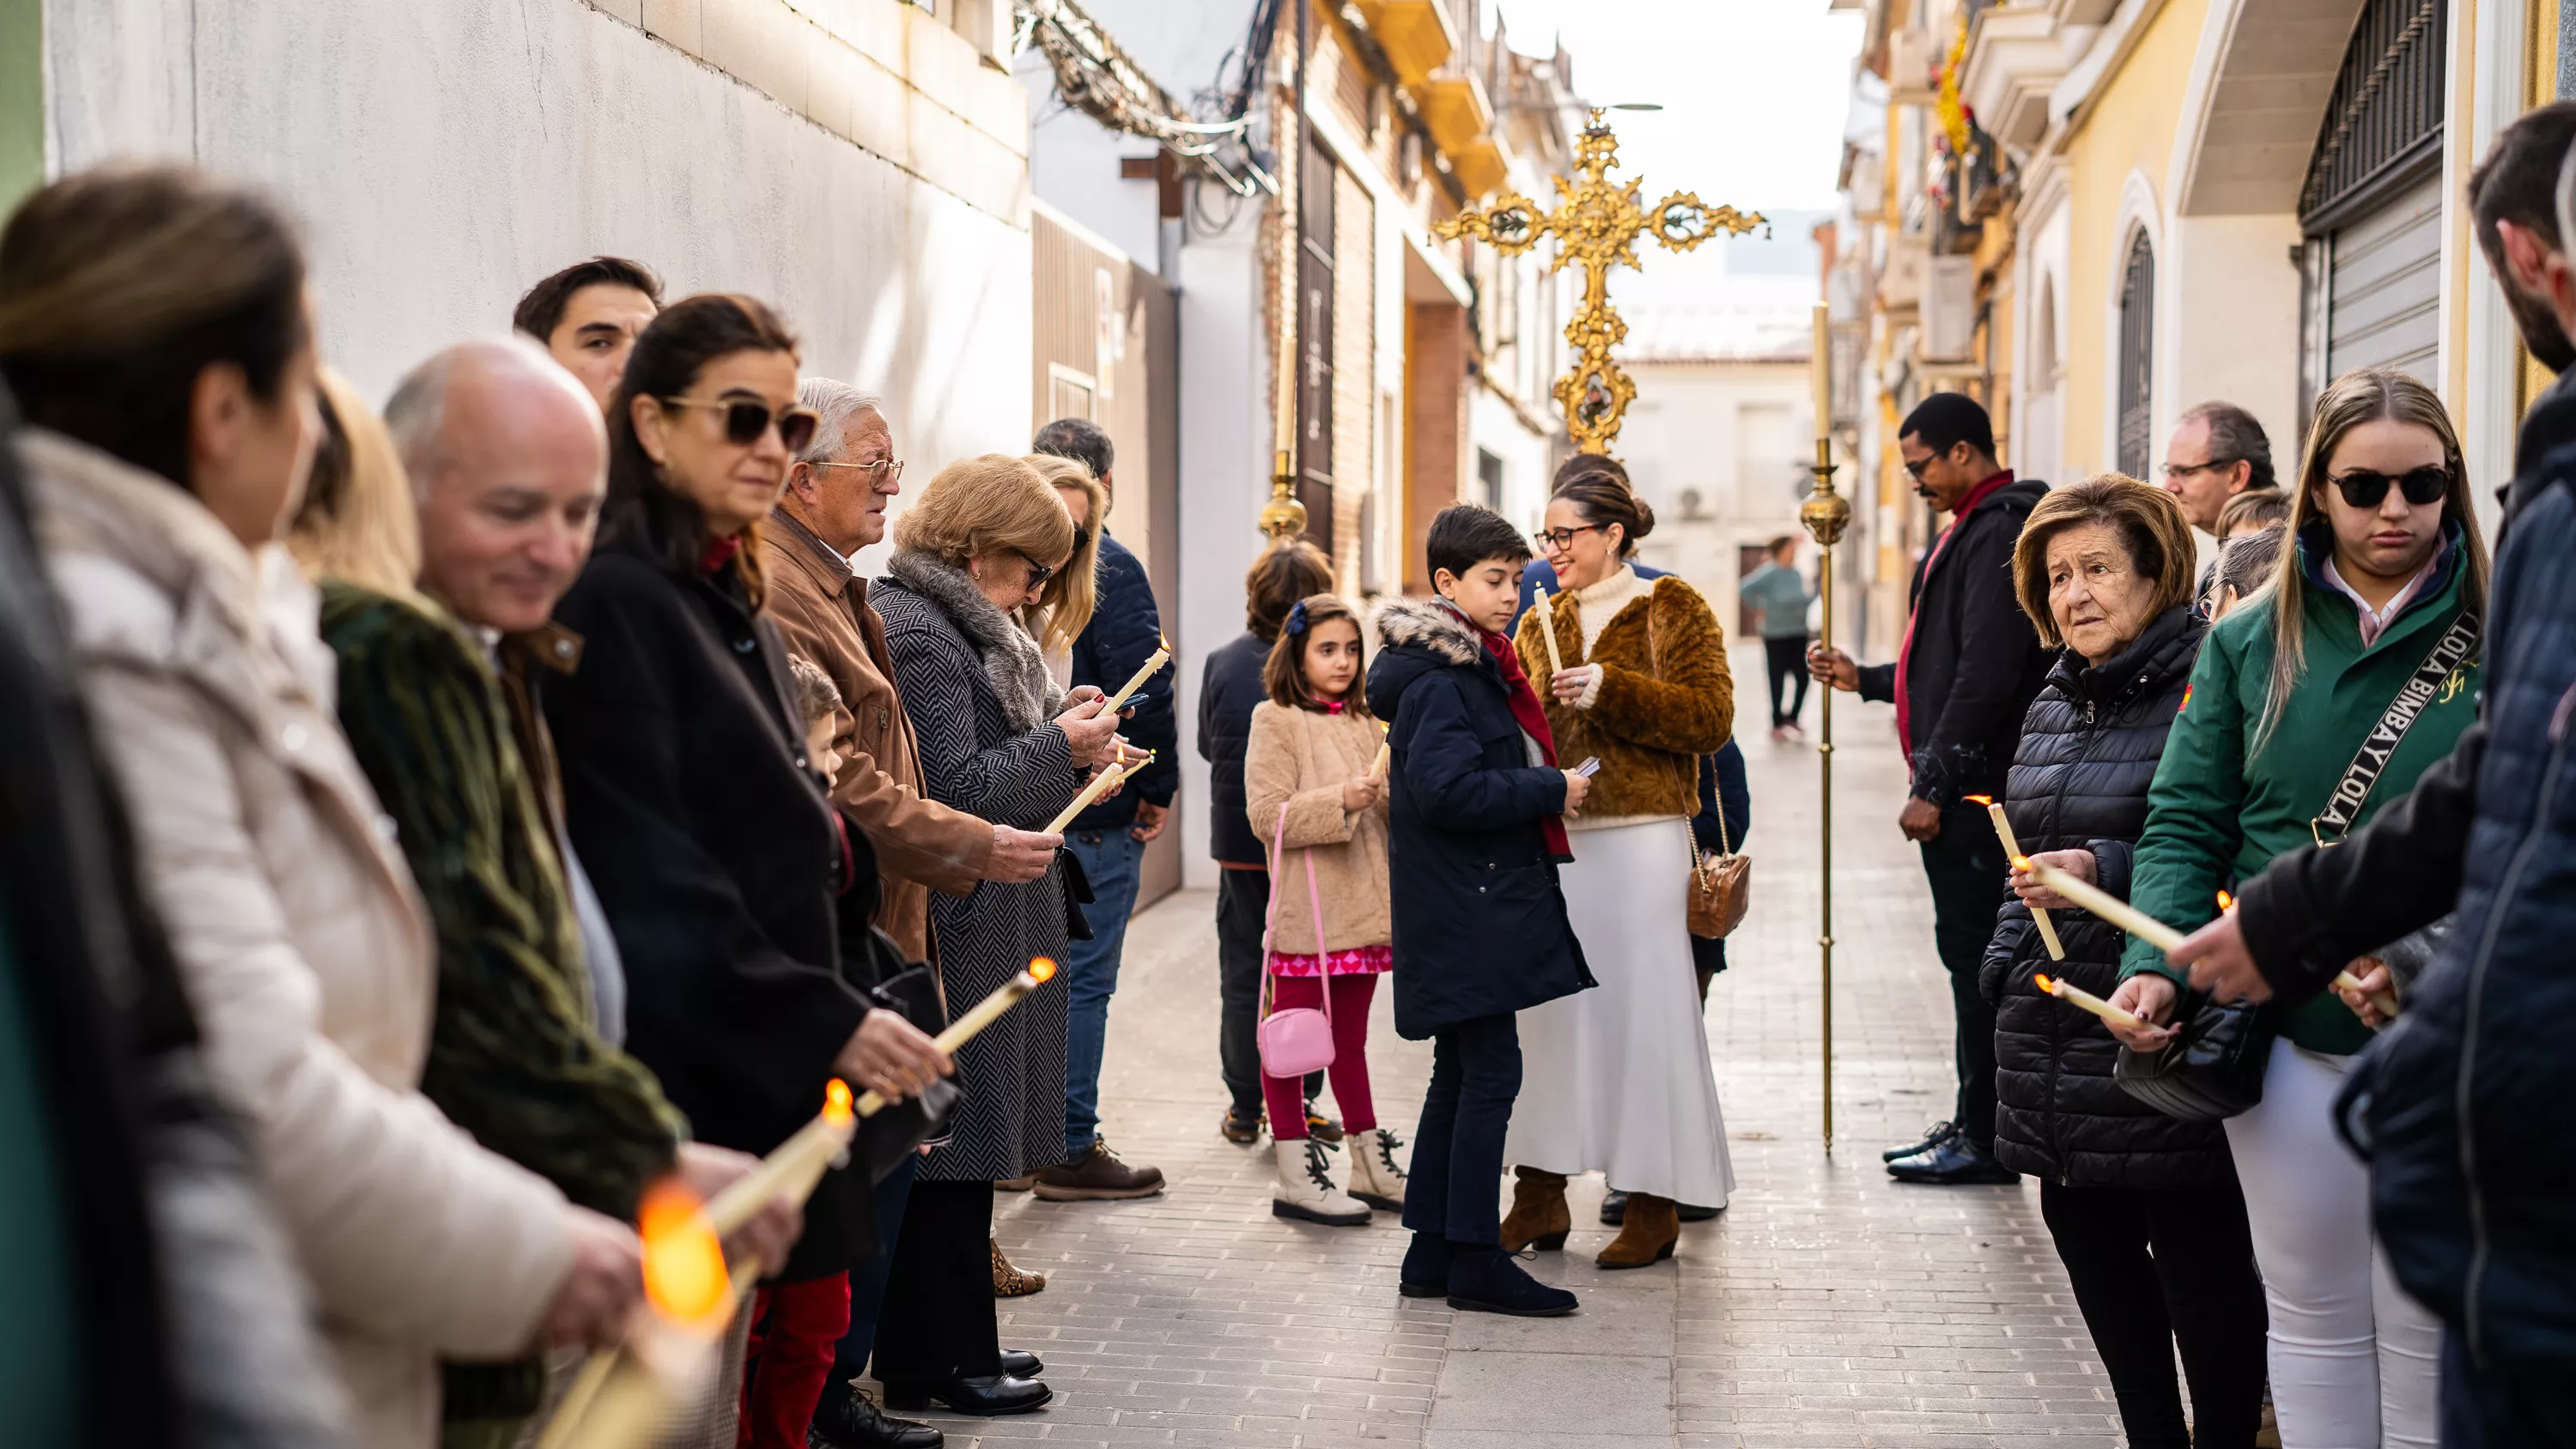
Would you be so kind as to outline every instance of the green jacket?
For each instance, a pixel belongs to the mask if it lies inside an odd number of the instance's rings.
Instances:
[[[377,593],[333,581],[324,586],[320,630],[338,660],[338,706],[343,729],[394,825],[436,931],[438,955],[435,1011],[422,1091],[480,1144],[549,1178],[575,1203],[630,1222],[643,1186],[670,1170],[688,1126],[642,1063],[603,1042],[593,1029],[577,924],[556,841],[514,735],[501,686],[483,649],[450,619]],[[445,1398],[449,1420],[523,1416],[542,1406],[542,1364],[449,1366]]]
[[[1740,600],[1763,611],[1759,634],[1765,638],[1804,638],[1808,633],[1808,610],[1814,596],[1797,570],[1767,561],[1739,583]]]
[[[2463,607],[2467,567],[2456,540],[2448,552],[2447,578],[2435,592],[2412,601],[2369,648],[2362,647],[2354,603],[2312,571],[2302,572],[2305,667],[2270,740],[2249,762],[2247,751],[2263,711],[2273,661],[2271,601],[2261,597],[2211,627],[2149,792],[2149,818],[2135,852],[2131,904],[2181,930],[2196,929],[2217,915],[2216,892],[2261,871],[2277,854],[2312,843],[2311,825],[2370,731]],[[2474,659],[2455,673],[2403,738],[2354,823],[2356,828],[2410,789],[2424,769],[2447,755],[2475,716],[2479,665]],[[2372,1036],[2336,995],[2324,992],[2288,1012],[2282,1033],[2299,1046],[2340,1056],[2358,1051]],[[2132,937],[2123,957],[2123,975],[2149,970],[2181,980],[2156,949]]]

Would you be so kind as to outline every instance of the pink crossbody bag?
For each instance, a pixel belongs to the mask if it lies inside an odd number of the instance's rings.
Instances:
[[[1264,1074],[1279,1078],[1300,1078],[1329,1066],[1336,1057],[1330,1012],[1329,970],[1312,848],[1304,853],[1313,918],[1324,1009],[1301,1007],[1274,1009],[1272,980],[1277,959],[1275,936],[1280,894],[1279,868],[1283,860],[1287,805],[1283,803],[1274,835],[1271,876],[1273,884],[1264,941],[1263,1012],[1256,1039]]]

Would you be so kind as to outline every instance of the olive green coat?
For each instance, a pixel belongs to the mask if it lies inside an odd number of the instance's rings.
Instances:
[[[2150,790],[2148,819],[2134,858],[2131,903],[2153,917],[2188,932],[2216,917],[2218,892],[2261,871],[2277,854],[2312,843],[2311,825],[2371,730],[2463,607],[2468,569],[2455,532],[2440,586],[2410,602],[2370,647],[2361,646],[2356,605],[2322,579],[2308,543],[2301,542],[2305,669],[2269,739],[2249,759],[2273,666],[2273,607],[2261,596],[2210,628]],[[2409,790],[2426,767],[2447,755],[2475,715],[2479,668],[2474,660],[2456,670],[2402,739],[2353,824],[2355,829]],[[2289,1011],[2282,1033],[2298,1045],[2339,1056],[2359,1051],[2371,1034],[2336,995],[2326,992]],[[2155,948],[2132,937],[2123,956],[2123,975],[2149,969],[2180,979]]]

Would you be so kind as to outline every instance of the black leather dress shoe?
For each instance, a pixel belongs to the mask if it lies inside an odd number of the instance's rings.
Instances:
[[[1962,1134],[1954,1134],[1925,1151],[1887,1163],[1889,1174],[1900,1182],[1930,1185],[1984,1185],[2016,1183],[2020,1175],[1999,1163],[1989,1152],[1978,1147]]]
[[[808,1435],[809,1449],[818,1444],[827,1449],[943,1449],[944,1433],[926,1424],[884,1416],[871,1396],[841,1379],[827,1385]]]
[[[999,1355],[1000,1371],[1006,1376],[1024,1379],[1036,1379],[1045,1371],[1043,1361],[1033,1353],[1018,1350],[1002,1349]]]
[[[1051,1401],[1053,1391],[1045,1384],[1004,1374],[985,1376],[958,1376],[943,1381],[884,1385],[886,1406],[900,1410],[921,1412],[935,1402],[943,1404],[954,1414],[977,1417],[994,1417],[1035,1411]]]
[[[1904,1146],[1886,1149],[1882,1153],[1882,1160],[1890,1162],[1924,1153],[1954,1135],[1957,1130],[1953,1122],[1944,1120],[1929,1128],[1925,1137],[1918,1141]]]

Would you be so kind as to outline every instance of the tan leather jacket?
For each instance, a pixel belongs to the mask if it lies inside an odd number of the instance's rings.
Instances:
[[[877,855],[886,888],[876,921],[913,960],[927,959],[928,889],[955,896],[969,895],[991,862],[993,825],[926,797],[913,730],[894,684],[881,620],[866,601],[866,582],[808,530],[781,510],[761,530],[764,611],[777,623],[793,652],[810,660],[833,680],[852,716],[852,728],[836,744],[843,758],[831,797],[867,835]]]

